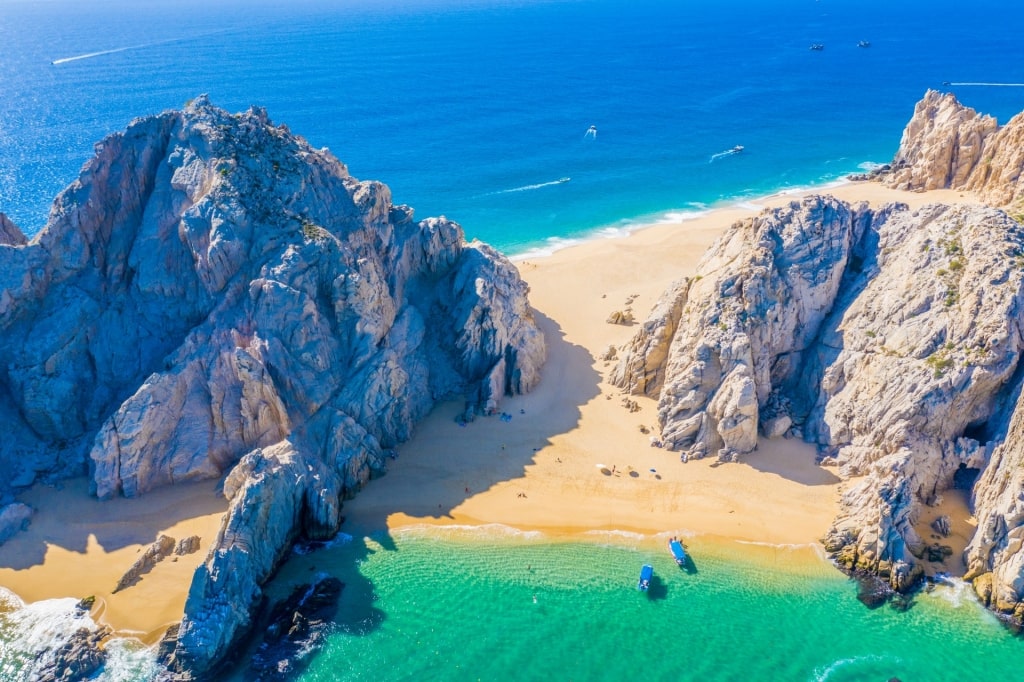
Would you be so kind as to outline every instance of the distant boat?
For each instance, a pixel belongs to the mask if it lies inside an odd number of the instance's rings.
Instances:
[[[743,151],[744,147],[741,145],[736,145],[729,150],[730,153],[739,153]]]
[[[556,181],[559,183],[566,183],[570,181],[572,179],[569,177],[563,177],[559,179]]]
[[[668,544],[670,550],[677,564],[683,568],[687,562],[687,555],[681,541],[675,538],[671,538]]]
[[[640,577],[638,582],[637,589],[641,591],[647,591],[650,585],[650,582],[653,576],[653,567],[650,565],[643,565],[640,573]]]
[[[824,45],[819,43],[813,43],[815,44],[811,44],[809,49],[813,51],[821,51],[824,49]]]
[[[862,40],[858,42],[858,47],[862,48],[866,48],[871,46],[871,43],[868,41]]]

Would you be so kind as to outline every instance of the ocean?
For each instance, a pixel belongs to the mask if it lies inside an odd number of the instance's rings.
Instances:
[[[273,2],[269,0],[94,0],[2,0],[0,12],[0,207],[30,236],[43,228],[54,195],[76,178],[94,143],[136,117],[178,107],[202,92],[228,111],[264,105],[273,121],[334,152],[357,178],[381,180],[420,217],[443,214],[511,256],[536,257],[583,239],[606,237],[778,192],[842,182],[846,175],[891,160],[915,103],[928,88],[952,89],[965,104],[1004,120],[1024,109],[1023,9],[1011,2],[932,0],[810,0],[691,2],[684,0],[375,0]],[[697,574],[676,572],[660,539],[586,539],[573,543],[455,530],[395,537],[393,552],[361,538],[334,549],[318,565],[332,565],[347,584],[335,634],[299,680],[507,679],[850,680],[949,680],[1010,678],[1023,649],[955,583],[921,596],[907,613],[863,608],[847,580],[820,559],[749,546],[702,548],[696,537]],[[17,679],[25,670],[28,643],[55,638],[71,607],[64,599],[26,607],[6,595],[0,602],[0,679]],[[148,652],[121,641],[103,680],[149,679]],[[638,595],[634,575],[645,560],[655,564],[658,590]],[[949,85],[945,83],[1009,83],[1005,86]]]

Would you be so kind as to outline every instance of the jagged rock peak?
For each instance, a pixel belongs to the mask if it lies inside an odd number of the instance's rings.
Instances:
[[[776,398],[778,389],[789,381],[800,365],[800,355],[811,345],[821,323],[834,302],[844,270],[865,228],[867,213],[861,208],[854,209],[830,197],[815,196],[737,223],[711,247],[698,266],[695,277],[673,284],[626,348],[610,380],[631,392],[657,396],[663,441],[689,458],[714,454],[729,460],[755,449],[759,422],[771,432],[786,432],[791,421]]]
[[[11,221],[6,214],[0,212],[0,245],[18,246],[26,244],[27,240],[21,229]]]
[[[951,189],[973,191],[986,203],[997,206],[1016,205],[1024,198],[1024,113],[1017,114],[1001,128],[994,117],[981,114],[961,104],[953,94],[929,90],[917,104],[912,117],[904,131],[899,148],[889,170],[881,175],[884,184],[899,189],[912,190]]]
[[[199,96],[182,110],[141,118],[97,144],[80,177],[57,197],[44,230],[27,245],[0,248],[0,414],[8,435],[0,444],[0,486],[25,486],[38,477],[57,478],[89,471],[97,496],[138,495],[161,485],[228,474],[223,490],[230,501],[223,528],[194,579],[182,625],[166,654],[181,674],[201,674],[216,664],[250,623],[249,611],[260,599],[260,588],[297,537],[324,538],[337,531],[342,500],[385,469],[387,451],[410,437],[415,424],[439,401],[464,396],[471,410],[494,411],[503,396],[528,390],[537,383],[546,348],[527,301],[527,287],[510,261],[483,243],[466,244],[460,225],[441,217],[414,221],[411,207],[392,204],[390,189],[376,181],[357,181],[333,155],[273,124],[261,107],[232,115]]]
[[[824,541],[829,552],[848,570],[876,574],[898,591],[913,586],[929,556],[920,523],[926,507],[936,504],[968,472],[982,472],[974,491],[980,528],[967,557],[979,594],[996,609],[1024,621],[1024,516],[1019,435],[1024,419],[1017,399],[1022,386],[1021,354],[1024,349],[1024,228],[1002,210],[978,205],[929,205],[913,212],[901,204],[870,211],[821,197],[810,198],[735,224],[707,253],[694,276],[670,286],[624,352],[610,380],[627,390],[658,398],[662,440],[688,457],[715,453],[728,460],[754,451],[758,436],[799,436],[818,445],[819,458],[851,482],[841,498],[840,511]]]

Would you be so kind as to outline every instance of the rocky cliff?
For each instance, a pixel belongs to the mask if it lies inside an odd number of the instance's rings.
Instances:
[[[890,187],[912,190],[925,190],[945,188],[975,192],[983,201],[995,206],[1013,205],[1019,209],[1024,192],[1024,113],[1016,115],[1001,128],[992,116],[982,115],[958,102],[954,95],[929,90],[915,108],[914,113],[903,134],[900,145],[889,170],[882,175],[882,181]]]
[[[624,389],[657,397],[663,439],[687,458],[713,454],[730,461],[755,449],[758,435],[801,437],[818,445],[821,460],[851,482],[842,500],[841,512],[825,540],[827,549],[846,567],[879,574],[898,590],[911,586],[919,574],[925,544],[913,529],[926,506],[934,504],[963,472],[984,471],[975,490],[979,513],[991,511],[986,540],[976,538],[971,552],[973,571],[985,574],[996,606],[1003,612],[1019,611],[1024,592],[1020,540],[1024,515],[1016,505],[1021,483],[1004,424],[1019,390],[1024,302],[1024,229],[1000,209],[934,205],[913,212],[898,204],[874,211],[823,197],[811,197],[736,224],[704,256],[694,277],[671,287],[624,351],[611,379]]]
[[[161,485],[230,473],[223,488],[231,503],[220,533],[194,580],[171,660],[173,668],[197,674],[209,669],[245,629],[261,587],[296,537],[327,537],[339,528],[341,500],[385,468],[386,455],[439,400],[466,395],[469,410],[492,411],[503,395],[529,390],[537,382],[545,348],[526,301],[527,288],[509,262],[484,244],[465,244],[460,226],[441,217],[416,222],[409,207],[393,205],[386,185],[357,181],[327,149],[315,149],[255,108],[237,115],[216,108],[201,96],[182,111],[136,120],[125,131],[103,139],[75,182],[57,197],[45,229],[28,244],[7,219],[0,220],[0,410],[8,434],[0,445],[0,485],[15,486],[89,471],[97,496],[138,495]]]

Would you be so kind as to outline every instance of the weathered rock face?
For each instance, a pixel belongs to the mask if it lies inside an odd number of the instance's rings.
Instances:
[[[841,552],[841,562],[889,577],[895,588],[914,576],[913,566],[925,547],[912,527],[923,504],[932,504],[941,492],[952,487],[954,474],[961,466],[979,469],[987,464],[987,446],[963,435],[967,432],[982,434],[1018,364],[1022,345],[1020,316],[1024,306],[1024,231],[1000,210],[932,205],[913,213],[900,211],[879,227],[877,260],[853,286],[854,298],[839,308],[823,327],[817,359],[808,365],[807,382],[818,386],[818,397],[804,428],[805,436],[818,442],[828,463],[836,463],[844,477],[864,477],[844,494],[843,511],[826,540],[827,548]]]
[[[990,583],[993,602],[1001,611],[1019,610],[1024,562],[1019,536],[1024,538],[1021,478],[1014,473],[1021,458],[1005,443],[989,465],[989,454],[998,441],[1014,442],[994,414],[1008,414],[1021,381],[1019,362],[1024,341],[1024,229],[999,209],[933,205],[911,213],[904,205],[869,211],[818,197],[735,224],[704,257],[694,278],[670,286],[623,354],[611,380],[629,391],[658,397],[663,441],[690,456],[714,451],[731,459],[755,448],[758,427],[764,436],[799,435],[818,444],[822,460],[856,482],[843,496],[841,512],[825,540],[827,549],[850,571],[877,574],[897,590],[908,588],[919,575],[919,561],[927,549],[913,528],[924,505],[933,504],[963,470],[985,470],[975,490],[979,510],[991,513],[972,547],[971,569]]]
[[[778,398],[778,390],[793,381],[801,364],[801,355],[810,347],[835,299],[848,262],[871,216],[831,198],[811,197],[802,202],[737,223],[712,248],[702,260],[693,279],[675,284],[662,298],[649,319],[627,347],[611,378],[616,385],[659,398],[659,419],[665,444],[692,457],[716,453],[727,460],[756,448],[759,421],[768,431],[787,431],[790,418]]]
[[[141,119],[101,142],[77,181],[56,199],[47,227],[28,244],[16,246],[18,231],[6,229],[0,253],[0,414],[9,434],[0,445],[0,486],[16,485],[90,471],[97,496],[136,495],[166,484],[231,472],[224,492],[232,502],[221,535],[195,579],[174,658],[199,673],[220,657],[248,623],[247,607],[259,600],[259,587],[297,536],[323,537],[337,531],[341,500],[385,468],[384,452],[410,436],[413,426],[439,400],[466,395],[471,410],[493,410],[503,395],[528,390],[537,383],[545,351],[516,268],[485,244],[465,244],[460,226],[441,217],[415,222],[409,207],[393,205],[386,185],[358,181],[326,150],[315,150],[257,108],[233,116],[200,97],[184,110]]]
[[[1024,113],[1018,114],[1001,128],[993,117],[980,114],[958,102],[954,95],[929,90],[915,108],[914,114],[907,126],[889,172],[883,175],[883,182],[890,187],[912,190],[925,190],[946,188],[973,191],[987,203],[998,206],[1014,204],[1024,198]]]
[[[1024,398],[1018,397],[1011,422],[1004,441],[993,450],[991,460],[978,479],[974,493],[975,516],[978,520],[977,530],[966,552],[968,570],[966,578],[973,581],[975,589],[986,605],[1014,619],[1019,627],[1024,625]]]
[[[4,213],[0,212],[0,246],[6,245],[13,246],[20,246],[27,243],[27,239],[21,231]]]

